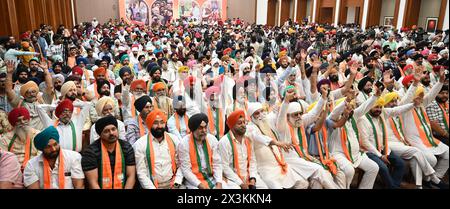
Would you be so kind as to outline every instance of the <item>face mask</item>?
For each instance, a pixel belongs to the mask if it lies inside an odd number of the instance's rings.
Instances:
[[[161,128],[153,129],[152,127],[151,131],[152,135],[157,138],[159,138],[163,136],[165,131],[163,128]]]

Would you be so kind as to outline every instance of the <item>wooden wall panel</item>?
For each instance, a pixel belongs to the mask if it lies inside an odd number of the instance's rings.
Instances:
[[[296,19],[297,17],[296,21],[298,22],[301,22],[306,16],[307,10],[306,12],[307,6],[307,0],[298,0],[297,7],[297,14]]]
[[[283,25],[285,21],[286,22],[290,17],[290,0],[281,0],[281,19],[280,24]]]
[[[382,2],[377,0],[369,0],[369,8],[368,12],[367,21],[366,27],[375,26],[375,25],[379,25],[379,23],[381,12]]]
[[[438,22],[437,29],[442,30],[444,20],[445,16],[445,12],[447,4],[447,0],[441,0],[441,5],[440,9]]]
[[[275,21],[276,7],[276,1],[278,0],[268,0],[267,21],[267,25],[274,26],[276,25]]]
[[[72,10],[71,0],[0,0],[0,35],[12,35],[16,37],[27,31],[32,31],[39,28],[41,24],[53,25],[54,31],[60,24],[64,24],[69,28],[73,27]]]
[[[393,22],[393,26],[396,27],[397,27],[397,24],[399,12],[400,4],[400,0],[395,0],[394,16]]]
[[[421,0],[407,0],[405,10],[405,14],[403,26],[410,27],[418,24],[418,20],[420,11]]]

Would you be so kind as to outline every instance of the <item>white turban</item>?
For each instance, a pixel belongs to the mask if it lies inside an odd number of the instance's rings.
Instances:
[[[65,83],[64,83],[61,88],[61,96],[65,97],[68,91],[72,89],[72,88],[76,89],[76,85],[73,81],[69,81]]]
[[[247,112],[250,117],[258,110],[259,110],[263,108],[262,104],[258,102],[250,102],[248,105],[248,107]]]
[[[65,79],[63,75],[61,74],[56,74],[52,76],[53,79],[57,79],[61,81],[63,84],[65,80]]]
[[[289,105],[287,112],[287,114],[290,114],[302,111],[306,111],[305,110],[301,104],[297,102],[291,102]]]
[[[246,67],[251,68],[251,67],[249,63],[245,63],[241,64],[239,69],[240,69],[241,72],[243,72]]]
[[[95,108],[96,111],[99,116],[102,115],[102,112],[105,105],[110,104],[113,108],[113,109],[115,108],[115,104],[114,100],[110,97],[104,96],[106,97],[103,97],[99,100],[97,102]]]

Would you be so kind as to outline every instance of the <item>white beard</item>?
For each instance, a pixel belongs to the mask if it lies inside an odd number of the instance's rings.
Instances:
[[[20,139],[24,140],[26,139],[28,134],[31,130],[30,126],[26,125],[27,126],[17,126],[14,128],[14,132]]]

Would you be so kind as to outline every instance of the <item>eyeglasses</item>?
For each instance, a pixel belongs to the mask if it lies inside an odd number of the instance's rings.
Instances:
[[[292,116],[290,117],[299,118],[303,115],[303,112],[296,112],[298,113],[294,113],[290,114]]]

